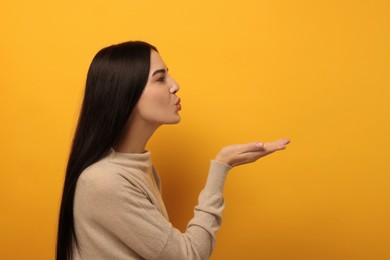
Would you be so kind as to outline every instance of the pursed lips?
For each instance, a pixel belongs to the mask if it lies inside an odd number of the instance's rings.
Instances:
[[[179,112],[181,109],[181,105],[180,104],[181,100],[179,97],[178,99],[175,104],[175,105]]]

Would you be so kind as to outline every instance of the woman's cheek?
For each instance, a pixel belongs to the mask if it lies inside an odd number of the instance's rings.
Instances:
[[[155,104],[158,105],[159,108],[162,108],[168,104],[169,104],[169,93],[168,95],[161,90],[157,90],[155,91],[154,91],[152,96],[154,105]]]

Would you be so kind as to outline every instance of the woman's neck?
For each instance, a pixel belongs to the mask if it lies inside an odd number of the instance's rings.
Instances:
[[[114,150],[118,152],[127,153],[144,153],[146,145],[150,138],[160,125],[153,125],[145,121],[140,118],[135,116],[136,117],[131,117],[121,133],[117,142],[113,146]]]

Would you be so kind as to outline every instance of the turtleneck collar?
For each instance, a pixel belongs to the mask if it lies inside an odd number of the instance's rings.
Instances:
[[[111,146],[108,156],[110,162],[113,163],[123,166],[127,168],[135,168],[141,170],[141,171],[146,173],[148,171],[151,166],[151,155],[150,151],[146,151],[143,153],[124,153],[115,151]]]

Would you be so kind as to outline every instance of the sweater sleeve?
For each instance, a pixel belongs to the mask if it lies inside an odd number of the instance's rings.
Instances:
[[[96,229],[104,229],[142,257],[146,259],[209,259],[215,245],[215,234],[221,225],[222,213],[224,206],[223,195],[223,188],[228,171],[233,168],[226,164],[212,160],[210,166],[208,177],[204,188],[199,195],[198,204],[194,210],[194,216],[188,224],[186,231],[182,233],[168,222],[155,205],[151,203],[145,193],[139,188],[131,183],[118,180],[102,180],[96,183],[81,179],[79,193],[80,197],[84,198],[83,207],[79,209],[78,214],[85,215],[83,219],[91,220]]]
[[[212,160],[210,165],[209,174],[204,188],[201,192],[198,198],[198,204],[194,209],[194,216],[190,221],[184,234],[173,228],[165,246],[160,255],[161,259],[209,259],[216,243],[215,234],[219,229],[222,222],[222,212],[224,208],[223,190],[228,171],[233,168],[232,167],[224,163]],[[180,245],[180,250],[176,256],[174,248]]]

